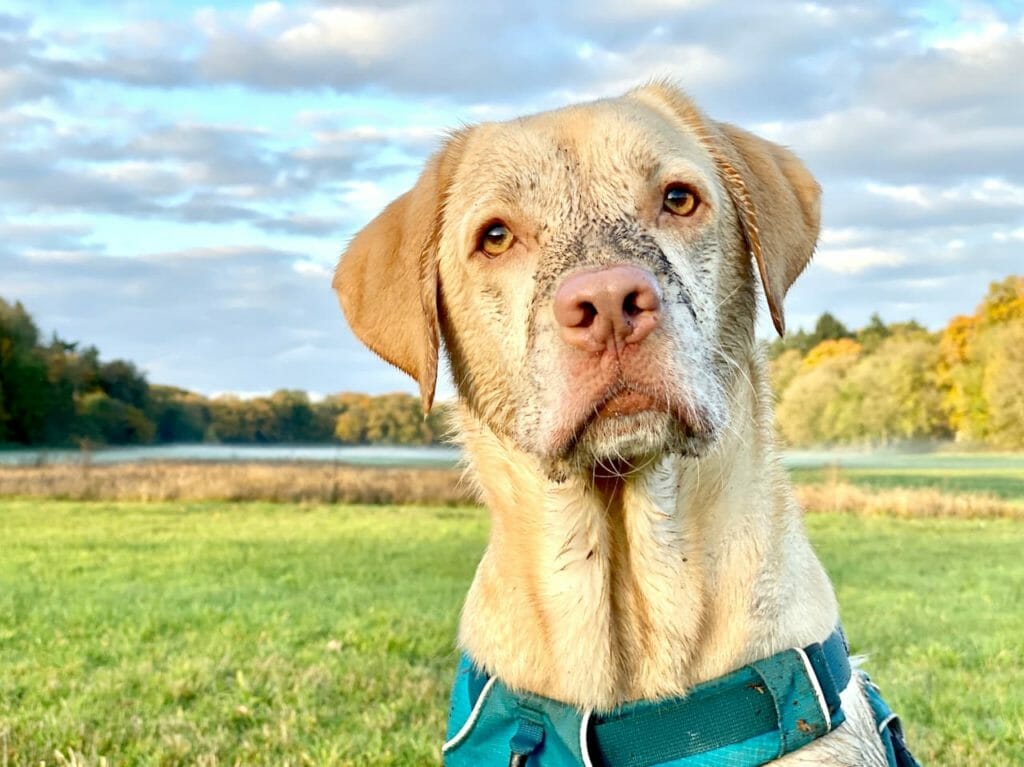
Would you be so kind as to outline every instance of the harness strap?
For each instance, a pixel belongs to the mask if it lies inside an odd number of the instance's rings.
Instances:
[[[455,685],[444,762],[452,766],[489,764],[530,765],[601,765],[605,767],[649,767],[713,763],[764,764],[810,743],[845,721],[839,696],[852,679],[845,638],[839,628],[823,642],[784,651],[692,688],[685,696],[656,702],[636,701],[606,715],[582,713],[565,704],[532,694],[513,691],[480,671],[464,656]]]
[[[866,673],[862,671],[860,673],[863,679],[863,688],[875,718],[879,736],[886,754],[888,767],[921,767],[906,745],[899,717],[890,708],[881,695],[880,689],[874,684]]]
[[[728,747],[745,741],[760,740],[760,747],[778,757],[795,750],[820,737],[844,721],[839,696],[852,677],[843,633],[838,629],[824,642],[785,651],[693,688],[685,697],[654,703],[629,704],[614,714],[595,718],[593,726],[594,743],[606,763],[615,767],[649,767]]]

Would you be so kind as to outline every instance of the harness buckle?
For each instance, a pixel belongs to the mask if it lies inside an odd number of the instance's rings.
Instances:
[[[510,741],[510,756],[508,767],[525,767],[528,759],[540,746],[544,739],[544,728],[541,723],[525,718],[520,718],[517,731]]]

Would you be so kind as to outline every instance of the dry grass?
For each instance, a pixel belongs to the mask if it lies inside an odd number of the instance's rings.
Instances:
[[[796,485],[796,495],[804,509],[810,512],[885,515],[909,518],[1024,518],[1024,504],[1006,500],[989,493],[952,493],[926,488],[869,489],[846,482],[827,482],[822,484]]]
[[[78,500],[137,501],[258,501],[339,503],[459,505],[474,502],[456,469],[367,467],[303,462],[277,463],[146,462],[109,465],[86,464],[0,467],[0,496]],[[796,494],[805,510],[813,512],[931,518],[940,517],[975,518],[1024,518],[1024,503],[981,492],[956,493],[929,488],[874,488],[854,485],[835,472],[822,483],[796,485]]]
[[[148,462],[107,465],[72,464],[35,466],[0,467],[0,496],[80,500],[137,501],[176,501],[183,500],[310,502],[368,504],[405,504],[458,505],[471,502],[471,495],[460,479],[460,471],[450,469],[360,467],[344,465],[307,463],[267,463]]]

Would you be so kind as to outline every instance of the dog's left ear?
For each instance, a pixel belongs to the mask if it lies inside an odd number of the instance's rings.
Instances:
[[[790,150],[729,124],[714,123],[722,156],[715,158],[734,204],[746,242],[756,261],[774,325],[781,337],[785,331],[783,304],[786,293],[811,260],[819,233],[821,188],[805,165]]]
[[[696,135],[711,155],[736,210],[744,239],[756,262],[775,328],[781,336],[785,330],[783,303],[787,291],[810,261],[816,244],[820,226],[820,187],[804,164],[789,150],[732,125],[713,121],[706,117],[681,90],[669,82],[656,82],[633,91],[628,95],[649,105],[665,109]]]

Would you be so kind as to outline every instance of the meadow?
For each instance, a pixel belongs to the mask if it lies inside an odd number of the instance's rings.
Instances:
[[[455,662],[453,635],[461,600],[486,539],[487,513],[473,506],[382,506],[248,502],[135,502],[20,500],[0,499],[0,765],[421,765],[438,763],[449,681]],[[812,537],[836,584],[853,650],[871,655],[868,667],[907,722],[910,739],[924,765],[1019,765],[1024,748],[1024,586],[1024,523],[1014,519],[904,519],[891,516],[811,513],[806,520]]]
[[[857,467],[792,469],[791,474],[795,483],[799,485],[818,485],[837,481],[841,481],[873,490],[898,489],[904,490],[929,489],[947,494],[964,493],[989,495],[1012,501],[1024,499],[1024,468],[1018,467],[990,468],[936,467],[926,466],[906,468],[880,467]]]

